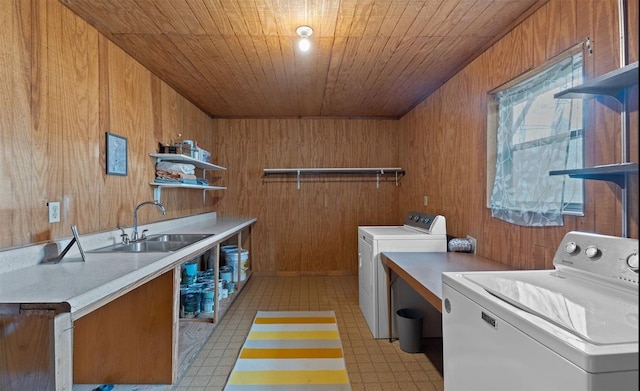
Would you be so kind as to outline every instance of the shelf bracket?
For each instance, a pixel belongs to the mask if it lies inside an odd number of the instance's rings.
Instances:
[[[153,197],[154,201],[160,202],[161,200],[161,188],[160,186],[153,188]]]

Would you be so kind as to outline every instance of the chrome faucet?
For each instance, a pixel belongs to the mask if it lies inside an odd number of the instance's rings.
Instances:
[[[138,232],[137,215],[138,211],[142,206],[147,205],[154,205],[160,209],[163,215],[166,213],[166,209],[160,202],[156,201],[148,201],[140,204],[134,209],[133,218],[133,224],[131,242],[135,242],[139,240],[143,240],[146,239],[144,231],[139,239],[138,237]]]

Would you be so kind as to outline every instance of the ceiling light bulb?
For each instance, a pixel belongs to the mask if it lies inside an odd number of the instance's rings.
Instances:
[[[308,51],[310,48],[310,42],[307,37],[302,37],[300,41],[299,42],[299,49],[302,51]]]
[[[301,38],[299,42],[299,49],[302,51],[308,51],[310,48],[310,42],[308,38],[313,32],[312,28],[308,26],[299,26],[296,30],[296,32]]]

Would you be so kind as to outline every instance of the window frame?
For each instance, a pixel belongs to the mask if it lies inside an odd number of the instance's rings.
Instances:
[[[499,115],[499,103],[496,97],[498,93],[518,85],[530,79],[554,66],[572,56],[582,53],[582,76],[584,81],[585,73],[585,65],[587,57],[582,43],[577,45],[557,55],[540,66],[530,69],[509,81],[499,86],[488,92],[486,97],[487,107],[486,139],[487,143],[486,187],[485,206],[490,210],[492,206],[491,203],[496,173],[496,163],[498,156],[498,148],[497,143],[498,137]],[[572,203],[563,204],[562,216],[584,216],[584,212],[586,204],[586,193],[584,185],[584,180],[580,180],[582,188],[582,200],[581,211],[575,207],[571,207]],[[582,160],[584,166],[586,146],[587,106],[582,102],[582,126],[578,131],[582,140]],[[571,130],[572,139],[576,131]]]

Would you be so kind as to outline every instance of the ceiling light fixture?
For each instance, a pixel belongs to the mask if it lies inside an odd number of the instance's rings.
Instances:
[[[312,35],[313,31],[311,27],[309,26],[304,25],[297,28],[296,32],[301,38],[298,44],[300,50],[303,51],[308,51],[310,48],[310,42],[308,38],[308,37]]]

